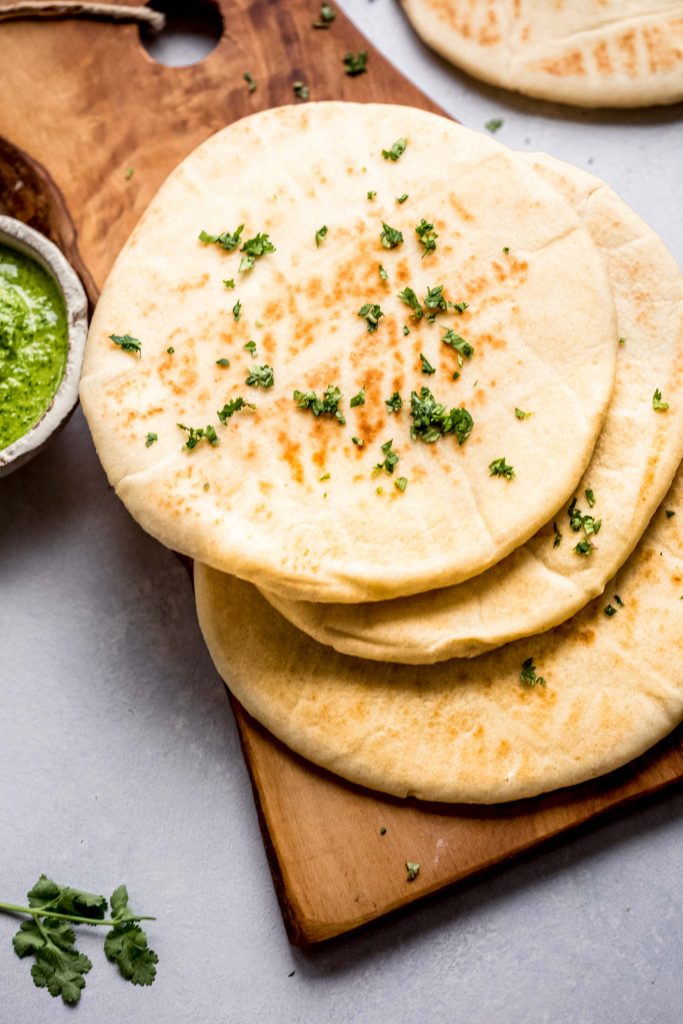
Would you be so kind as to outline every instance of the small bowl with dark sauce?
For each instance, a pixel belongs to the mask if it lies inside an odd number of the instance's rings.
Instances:
[[[0,476],[7,474],[35,456],[67,421],[78,401],[78,386],[87,331],[88,302],[80,280],[60,250],[43,235],[14,218],[0,216]]]

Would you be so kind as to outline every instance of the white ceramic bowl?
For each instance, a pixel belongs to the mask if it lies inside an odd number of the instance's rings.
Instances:
[[[0,216],[0,243],[31,257],[51,275],[59,287],[65,301],[68,336],[67,360],[62,380],[50,404],[41,418],[23,435],[0,452],[0,476],[7,474],[34,457],[66,422],[78,401],[78,388],[87,333],[88,315],[87,297],[78,277],[59,249],[43,235],[19,221],[10,217]]]

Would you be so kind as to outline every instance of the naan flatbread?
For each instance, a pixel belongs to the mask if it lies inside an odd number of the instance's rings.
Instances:
[[[275,607],[299,628],[341,652],[375,660],[427,664],[453,657],[470,657],[516,638],[536,634],[563,622],[600,593],[632,551],[662,499],[683,456],[683,310],[683,276],[662,241],[608,186],[593,176],[547,156],[528,157],[536,169],[573,204],[603,254],[616,301],[619,333],[623,340],[619,348],[614,393],[596,448],[575,496],[578,509],[601,523],[599,532],[587,536],[585,529],[571,530],[567,504],[554,521],[561,539],[550,522],[528,542],[481,575],[454,586],[391,601],[351,605],[285,601],[263,592]],[[652,405],[656,389],[669,399],[669,410],[657,412]],[[583,556],[574,549],[590,536],[591,549]]]
[[[163,544],[295,599],[350,602],[389,598],[449,584],[476,575],[521,544],[553,515],[573,489],[590,459],[612,391],[618,334],[611,292],[600,255],[572,208],[522,160],[493,141],[433,114],[398,106],[319,103],[266,111],[232,125],[203,144],[172,173],[125,246],[106,284],[91,324],[81,388],[82,405],[107,475],[133,516]],[[411,439],[411,391],[424,389],[444,406],[449,434],[432,443]],[[465,312],[428,306],[427,291],[440,287],[441,303],[470,303]],[[397,295],[412,287],[422,318]],[[390,413],[385,401],[400,391],[404,409]],[[515,406],[535,411],[524,424],[515,419]],[[246,386],[264,380],[270,366],[275,386]],[[253,410],[228,405],[235,397],[256,405]],[[198,239],[201,230],[219,238],[215,245]],[[366,404],[350,406],[362,388]]]
[[[675,103],[683,99],[683,2],[677,0],[533,0],[401,0],[407,14],[420,36],[445,58],[480,80],[539,98],[587,107],[635,107]]]
[[[398,796],[450,802],[492,803],[520,799],[581,782],[618,768],[666,736],[683,718],[683,471],[679,471],[671,490],[638,547],[604,595],[563,626],[541,636],[511,644],[473,660],[454,660],[431,666],[406,666],[370,662],[342,655],[317,643],[284,620],[251,585],[197,564],[195,570],[197,605],[201,628],[218,671],[246,710],[283,742],[309,760],[353,782]],[[530,684],[522,685],[521,670]]]

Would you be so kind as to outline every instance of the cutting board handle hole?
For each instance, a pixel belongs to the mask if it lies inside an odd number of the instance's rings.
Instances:
[[[156,63],[173,67],[182,67],[200,63],[214,50],[221,38],[224,30],[223,19],[218,3],[213,0],[154,0],[146,5],[166,15],[166,26],[158,33],[143,25],[139,26],[141,43],[149,55]]]

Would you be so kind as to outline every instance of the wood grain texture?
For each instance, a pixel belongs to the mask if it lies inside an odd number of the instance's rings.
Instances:
[[[320,7],[319,0],[220,0],[225,32],[218,46],[202,64],[184,68],[166,68],[153,62],[142,47],[137,26],[70,20],[51,22],[19,21],[0,24],[0,209],[41,229],[61,246],[82,277],[92,302],[124,240],[170,170],[199,143],[227,123],[264,108],[293,102],[292,82],[302,80],[309,86],[311,98],[405,103],[431,110],[439,109],[371,47],[340,12],[329,31],[311,29]],[[291,939],[299,944],[319,941],[347,931],[527,849],[555,835],[683,779],[682,733],[639,761],[600,781],[521,804],[479,809],[402,802],[351,786],[305,763],[263,731],[233,702],[279,897]],[[342,55],[363,49],[369,53],[368,73],[352,78],[344,74]],[[406,881],[405,860],[421,863],[416,881]],[[241,76],[248,70],[259,85],[252,94]]]

